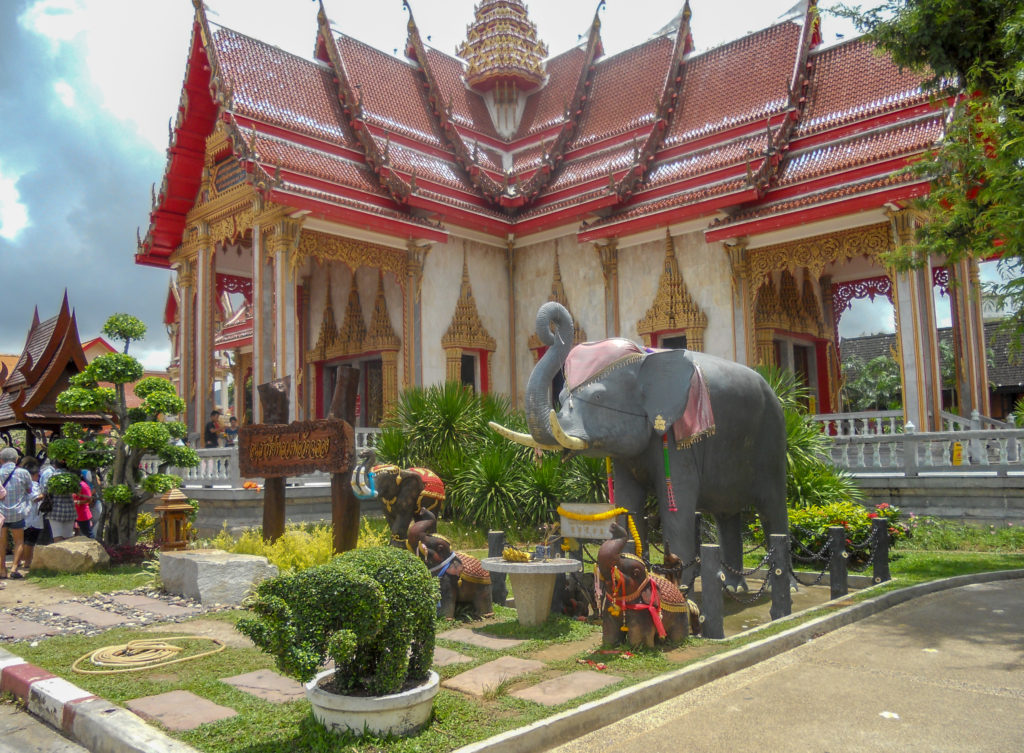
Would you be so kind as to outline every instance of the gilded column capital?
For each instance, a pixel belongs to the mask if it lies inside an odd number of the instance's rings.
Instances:
[[[889,218],[892,229],[894,242],[898,245],[910,245],[916,240],[916,228],[920,224],[921,214],[918,210],[910,209],[887,209],[885,214]]]
[[[271,227],[270,241],[268,250],[271,257],[283,252],[287,252],[296,249],[302,225],[302,219],[283,218],[276,221]]]
[[[732,243],[723,243],[723,248],[728,256],[733,282],[738,283],[746,279],[749,274],[749,267],[747,251],[748,239],[744,237]]]
[[[601,261],[603,274],[606,282],[611,278],[616,277],[618,273],[618,241],[614,238],[604,242],[598,242],[594,244],[595,250],[597,251]]]
[[[194,265],[187,261],[183,261],[177,269],[177,283],[179,288],[194,287],[196,281]]]
[[[410,278],[414,279],[418,279],[422,277],[424,265],[427,257],[433,246],[431,243],[411,239],[406,243],[407,259],[407,273]]]

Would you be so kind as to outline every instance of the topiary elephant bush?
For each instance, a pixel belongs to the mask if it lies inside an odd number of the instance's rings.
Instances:
[[[264,651],[274,656],[278,669],[302,682],[310,681],[328,658],[335,662],[334,687],[324,689],[344,695],[386,695],[400,691],[407,684],[415,684],[426,680],[434,656],[434,619],[439,596],[437,581],[411,553],[391,547],[377,547],[347,551],[328,563],[260,582],[247,606],[253,614],[238,621],[238,629]]]

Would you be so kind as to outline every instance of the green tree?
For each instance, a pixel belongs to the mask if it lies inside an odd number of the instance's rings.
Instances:
[[[900,370],[896,361],[892,356],[884,355],[876,357],[865,363],[863,359],[853,356],[844,361],[845,378],[842,392],[845,409],[851,411],[882,410],[898,409],[902,404]]]
[[[183,412],[185,405],[168,380],[157,377],[143,377],[142,365],[127,353],[130,342],[144,338],[146,327],[139,319],[126,314],[116,314],[107,320],[102,332],[110,338],[124,343],[124,352],[101,355],[71,379],[69,388],[57,397],[57,410],[63,413],[87,412],[102,414],[110,427],[109,434],[102,434],[73,422],[64,423],[61,437],[50,441],[47,449],[51,458],[64,461],[70,470],[90,469],[103,479],[102,492],[107,511],[101,536],[108,545],[135,543],[137,516],[142,505],[154,495],[161,494],[181,484],[181,478],[165,472],[169,466],[188,467],[198,465],[199,459],[195,451],[175,442],[187,435],[186,424],[166,418]],[[140,466],[142,456],[156,454],[161,464],[158,473],[147,474]],[[128,409],[126,386],[134,382],[134,394],[142,400],[139,407]]]
[[[914,243],[897,248],[886,260],[902,270],[919,266],[932,254],[955,261],[970,257],[985,259],[998,252],[1004,281],[990,285],[1019,331],[1024,331],[1024,182],[1020,178],[1024,161],[1024,0],[887,0],[867,12],[858,7],[841,7],[837,13],[849,17],[900,66],[923,72],[937,97],[954,97],[945,137],[925,158],[906,169],[931,181],[931,192],[917,202],[927,218]]]

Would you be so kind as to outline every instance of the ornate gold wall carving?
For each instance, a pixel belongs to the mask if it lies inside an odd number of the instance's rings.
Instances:
[[[653,337],[655,333],[670,331],[683,331],[687,337],[687,349],[702,351],[704,346],[703,338],[707,323],[707,318],[690,295],[681,274],[675,252],[673,239],[666,229],[664,266],[659,281],[658,289],[653,302],[643,318],[637,322],[637,330],[648,347],[654,346]]]
[[[400,347],[400,340],[392,326],[387,306],[383,282],[383,272],[378,274],[378,286],[375,298],[373,316],[369,329],[363,344],[364,350],[375,351],[397,351]]]
[[[359,354],[365,350],[364,346],[367,330],[362,311],[362,307],[356,279],[353,277],[344,319],[338,334],[338,356],[349,356]]]
[[[554,258],[554,268],[550,295],[548,300],[560,303],[571,313],[571,308],[568,302],[560,272],[559,255],[556,247]],[[585,330],[574,317],[574,345],[587,341],[587,336]],[[535,332],[528,338],[528,348],[534,352],[535,356],[539,357],[539,350],[544,346]]]
[[[749,250],[747,256],[749,272],[752,283],[757,287],[771,272],[786,269],[806,268],[816,280],[829,263],[861,256],[872,258],[893,248],[892,237],[888,223],[880,223],[820,236]]]
[[[446,349],[473,349],[491,351],[496,350],[496,341],[487,331],[480,318],[470,282],[467,263],[464,257],[460,294],[452,320],[441,340],[442,347]]]
[[[385,272],[392,272],[401,285],[407,275],[407,255],[401,251],[367,243],[313,231],[302,231],[292,261],[294,266],[300,265],[309,257],[320,263],[332,261],[344,263],[354,274],[357,269],[364,266],[380,269]]]

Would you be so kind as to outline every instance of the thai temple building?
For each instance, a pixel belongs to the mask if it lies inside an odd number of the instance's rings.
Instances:
[[[941,285],[950,294],[962,413],[989,411],[977,263],[971,261],[897,273],[880,263],[880,254],[912,238],[920,219],[908,203],[929,185],[899,170],[942,138],[944,111],[922,88],[922,75],[900,69],[861,38],[824,44],[815,0],[804,3],[774,25],[704,52],[695,52],[687,1],[673,23],[617,55],[602,52],[600,6],[578,46],[550,55],[522,0],[480,0],[455,56],[427,45],[410,10],[404,55],[394,56],[360,42],[332,24],[321,7],[307,59],[214,24],[196,0],[191,45],[163,177],[135,261],[173,271],[165,318],[175,341],[172,374],[189,406],[188,423],[196,431],[215,403],[215,384],[233,375],[236,414],[251,400],[259,420],[255,385],[290,374],[294,419],[324,417],[341,368],[360,370],[360,425],[375,426],[403,388],[453,380],[520,399],[542,346],[534,331],[535,312],[547,300],[559,300],[572,312],[579,341],[620,335],[652,347],[688,347],[751,365],[773,363],[798,373],[813,391],[815,412],[830,413],[839,407],[838,321],[853,299],[884,295],[894,304],[906,419],[921,430],[938,428],[941,397],[934,289]]]

